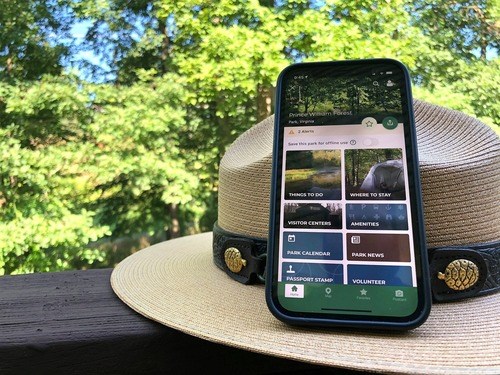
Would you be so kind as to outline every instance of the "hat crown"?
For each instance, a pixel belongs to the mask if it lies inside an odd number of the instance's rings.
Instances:
[[[209,232],[163,242],[132,254],[115,267],[111,276],[111,286],[120,299],[139,313],[162,324],[200,338],[247,350],[310,363],[368,371],[430,374],[483,372],[500,374],[498,337],[500,332],[499,301],[500,294],[466,300],[460,303],[436,304],[425,324],[408,334],[354,332],[350,330],[312,329],[295,329],[277,321],[267,309],[263,285],[245,285],[235,281],[216,267],[212,244],[218,237]],[[419,140],[422,181],[427,219],[426,224],[431,246],[495,240],[499,238],[500,212],[498,208],[500,181],[500,143],[498,137],[477,120],[459,113],[416,101],[415,110]],[[267,235],[273,128],[272,116],[241,135],[231,146],[222,160],[220,168],[219,225],[230,232],[228,243],[232,246],[231,234],[265,239]],[[477,271],[472,265],[460,260],[449,264],[448,277],[444,268],[439,268],[444,274],[440,276],[459,289],[465,285],[476,283]],[[224,253],[226,265],[236,270],[249,265],[251,259],[240,257],[245,249],[226,248]],[[498,272],[498,259],[492,256],[490,262],[490,272]],[[438,254],[444,265],[450,258]],[[247,241],[256,246],[258,241]],[[478,263],[480,278],[482,270]]]
[[[459,245],[495,241],[500,238],[500,210],[498,206],[500,199],[500,139],[489,127],[478,120],[460,112],[415,100],[414,105],[427,239],[428,247]],[[220,164],[218,220],[219,226],[229,232],[245,236],[266,239],[268,234],[270,190],[274,116],[270,116],[244,133],[229,147]]]

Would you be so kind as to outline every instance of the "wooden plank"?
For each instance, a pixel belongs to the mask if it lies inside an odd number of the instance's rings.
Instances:
[[[49,273],[0,277],[0,374],[43,374],[66,373],[77,374],[102,373],[131,374],[213,372],[247,374],[270,373],[324,373],[329,371],[320,367],[243,351],[195,338],[169,328],[145,318],[122,303],[112,291],[109,281],[111,269]]]

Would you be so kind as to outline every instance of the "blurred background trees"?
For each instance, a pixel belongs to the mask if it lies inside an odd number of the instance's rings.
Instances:
[[[210,230],[217,215],[217,167],[226,148],[238,135],[273,112],[274,83],[280,70],[292,62],[383,57],[395,58],[405,63],[412,73],[415,97],[462,111],[485,121],[499,133],[499,0],[459,1],[269,0],[172,1],[164,0],[28,0],[22,1],[0,0],[0,219],[0,274],[111,266],[134,250],[159,240]]]

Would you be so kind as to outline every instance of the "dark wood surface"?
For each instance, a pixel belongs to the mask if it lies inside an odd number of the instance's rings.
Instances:
[[[311,365],[249,352],[205,341],[179,332],[147,319],[130,309],[115,296],[109,282],[111,269],[49,273],[0,277],[0,374],[93,374],[212,373],[223,374],[328,373],[333,370]],[[338,369],[335,373],[356,373]]]

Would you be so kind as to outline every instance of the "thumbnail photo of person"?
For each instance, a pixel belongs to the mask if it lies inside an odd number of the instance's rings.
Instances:
[[[284,228],[320,229],[342,229],[342,205],[339,203],[324,203],[286,203],[284,207]]]
[[[402,200],[406,199],[405,190],[404,168],[402,160],[402,149],[352,149],[345,151],[345,175],[346,199],[353,200]]]
[[[285,185],[285,199],[294,200],[341,200],[341,155],[340,150],[306,150],[304,151],[286,151],[286,158]]]

